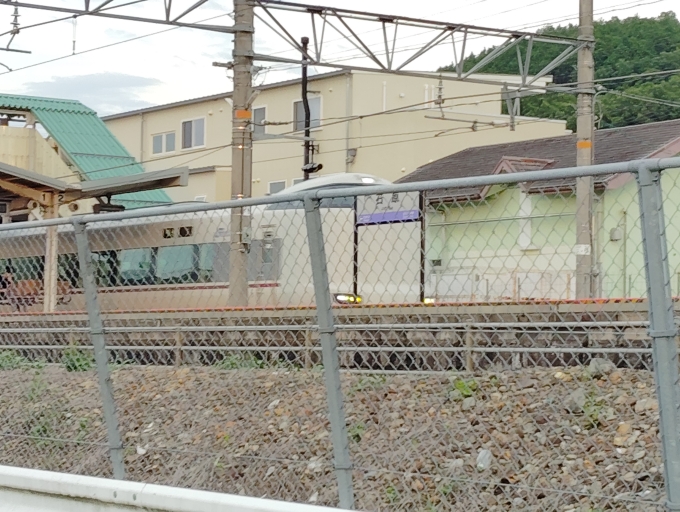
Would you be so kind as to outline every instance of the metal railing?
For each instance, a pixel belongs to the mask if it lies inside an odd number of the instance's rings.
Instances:
[[[559,507],[642,510],[680,507],[679,397],[674,293],[671,276],[680,268],[676,171],[678,158],[395,185],[330,189],[211,204],[189,204],[0,226],[0,259],[5,268],[0,306],[0,464],[13,465],[370,510],[446,510],[452,507],[547,510]],[[591,175],[603,183],[594,211],[590,297],[574,297],[575,206],[571,179]],[[245,251],[246,292],[242,297],[229,295],[234,251]],[[230,239],[231,210],[238,209],[248,229],[238,241]]]

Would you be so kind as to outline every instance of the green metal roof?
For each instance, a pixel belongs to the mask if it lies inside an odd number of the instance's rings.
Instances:
[[[144,173],[143,169],[109,130],[94,110],[75,100],[69,100],[0,94],[0,108],[15,110],[30,111],[73,163],[82,180],[111,178]],[[124,203],[128,208],[173,202],[163,189],[117,195],[114,202]]]

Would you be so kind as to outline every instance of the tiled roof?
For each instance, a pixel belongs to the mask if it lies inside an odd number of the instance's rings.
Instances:
[[[420,167],[412,173],[397,181],[401,183],[487,175],[492,174],[502,160],[511,158],[516,160],[527,159],[550,160],[542,169],[571,167],[576,166],[576,134],[563,136],[469,148]],[[675,140],[680,139],[680,119],[619,128],[599,130],[595,132],[594,142],[595,164],[601,164],[646,158]]]
[[[95,112],[78,101],[13,95],[0,94],[0,108],[23,111],[30,111],[63,151],[74,165],[82,180],[110,178],[144,173],[143,169],[109,130]],[[128,207],[171,202],[169,197],[162,189],[117,195],[114,202],[124,202]]]

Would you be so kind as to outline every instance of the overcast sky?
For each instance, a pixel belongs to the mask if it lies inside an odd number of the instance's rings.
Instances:
[[[0,92],[78,99],[103,115],[231,90],[232,85],[227,71],[212,66],[212,62],[231,60],[231,35],[187,29],[168,30],[165,26],[81,16],[75,27],[71,19],[21,31],[11,44],[11,48],[31,51],[31,54],[0,52]],[[323,5],[489,27],[535,30],[548,23],[577,22],[578,0],[358,0],[298,0],[311,5]],[[678,11],[677,0],[595,0],[596,18],[603,19],[634,16],[651,17],[670,10]],[[295,51],[286,51],[286,45],[259,20],[256,24],[256,52],[294,58]],[[230,24],[228,15],[233,9],[232,0],[210,0],[186,20],[195,21],[213,18],[210,23]],[[327,27],[325,53],[346,63],[358,62],[358,50]],[[299,72],[296,65],[260,63],[265,68],[256,78],[256,83],[273,82],[296,77]],[[452,49],[449,43],[415,62],[410,69],[433,70],[452,61]],[[433,36],[416,29],[400,31],[397,48],[402,57]],[[282,13],[279,18],[296,38],[312,34],[308,15]],[[162,17],[163,0],[146,0],[135,5],[121,8],[119,12],[133,15]],[[378,52],[384,45],[380,28],[367,23],[355,23],[352,28],[364,37]],[[21,27],[62,17],[55,13],[21,8],[19,20]],[[0,5],[0,33],[11,30],[13,7]],[[82,6],[82,0],[31,0],[44,5]],[[488,39],[478,39],[470,42],[468,50],[478,51],[500,41]],[[177,14],[196,0],[173,0]],[[0,37],[0,46],[5,47],[9,41],[9,33]],[[84,53],[80,52],[119,42],[111,47]],[[116,0],[109,5],[123,4],[126,0]],[[72,55],[74,32],[76,55]],[[123,41],[155,33],[132,41]],[[96,5],[103,0],[91,0]],[[329,71],[318,67],[317,72]]]

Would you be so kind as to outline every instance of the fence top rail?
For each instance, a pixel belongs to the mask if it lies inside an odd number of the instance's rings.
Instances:
[[[673,168],[680,168],[680,157],[672,158],[637,160],[588,166],[480,176],[385,185],[344,187],[320,189],[289,194],[284,192],[267,197],[238,199],[212,203],[183,203],[152,207],[105,214],[90,214],[32,222],[28,226],[22,223],[0,225],[0,231],[23,230],[78,223],[90,224],[140,218],[205,212],[224,209],[242,208],[303,201],[307,198],[318,199],[410,192],[427,191],[441,189],[458,189],[483,186],[555,180],[592,176],[590,177],[626,173],[634,173],[642,167],[655,171]]]
[[[0,466],[0,501],[11,510],[38,511],[55,509],[64,510],[64,501],[71,502],[69,510],[78,511],[92,510],[93,501],[107,506],[107,510],[118,511],[152,510],[167,512],[211,512],[217,510],[227,510],[231,512],[328,512],[338,509],[225,494],[134,482],[91,477],[6,466]]]

